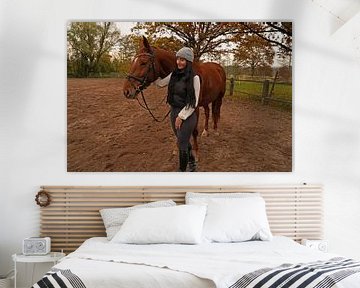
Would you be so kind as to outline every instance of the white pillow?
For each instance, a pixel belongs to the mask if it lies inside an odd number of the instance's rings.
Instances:
[[[246,197],[248,198],[226,199],[212,199],[208,201],[207,212],[204,224],[203,232],[203,236],[206,241],[217,242],[240,242],[254,239],[267,240],[271,240],[272,236],[269,226],[266,213],[265,202],[262,197]]]
[[[175,202],[171,200],[162,200],[164,201],[159,201],[142,204],[126,208],[114,208],[102,209],[99,211],[102,217],[104,225],[106,229],[107,237],[110,241],[119,230],[131,211],[137,209],[142,208],[165,207],[176,206]]]
[[[255,197],[259,197],[260,195],[259,193],[251,192],[231,193],[205,193],[191,192],[187,192],[185,198],[185,203],[188,204],[206,204],[212,199],[224,198],[227,199],[238,198]]]
[[[202,229],[206,212],[206,205],[179,205],[181,206],[146,209],[139,209],[131,211],[129,216],[124,223],[120,230],[110,242],[117,243],[142,244],[170,243],[187,244],[196,244],[201,242]]]

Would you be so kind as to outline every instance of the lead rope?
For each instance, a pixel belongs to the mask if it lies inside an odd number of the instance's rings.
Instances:
[[[149,108],[147,103],[143,94],[143,90],[140,90],[142,97],[143,103],[144,101],[145,106],[142,104],[141,103],[137,97],[136,98],[140,106],[148,111],[152,117],[156,122],[163,122],[167,117],[170,113],[171,112],[170,108],[169,110],[165,116],[160,120],[159,119],[155,117],[150,108]],[[156,108],[156,109],[163,103],[166,96],[163,99]]]

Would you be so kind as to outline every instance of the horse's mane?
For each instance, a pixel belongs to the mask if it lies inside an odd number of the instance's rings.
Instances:
[[[175,53],[171,52],[159,47],[153,46],[151,46],[155,54],[155,56],[161,64],[160,76],[161,78],[165,77],[174,70],[176,66],[176,62],[175,60],[176,58]]]

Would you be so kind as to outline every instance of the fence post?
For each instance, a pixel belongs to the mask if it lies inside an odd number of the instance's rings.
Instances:
[[[234,86],[234,78],[235,77],[231,76],[230,81],[230,96],[234,95],[233,94]]]
[[[273,93],[274,87],[275,86],[278,75],[278,70],[276,70],[276,73],[274,79],[272,83],[272,86],[269,94],[269,98],[271,98]]]
[[[267,104],[267,102],[269,94],[269,80],[265,80],[263,84],[262,95],[262,104]]]

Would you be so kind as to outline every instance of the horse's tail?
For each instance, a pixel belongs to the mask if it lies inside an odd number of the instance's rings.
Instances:
[[[224,95],[224,93],[220,93],[219,97],[212,102],[212,117],[214,121],[214,128],[217,129],[217,124],[220,120],[221,109],[222,103],[222,99]]]
[[[217,129],[217,125],[220,120],[221,108],[222,104],[222,100],[225,94],[226,90],[226,73],[224,68],[220,65],[219,64],[217,69],[221,79],[221,84],[217,98],[213,101],[212,106],[212,115],[214,122],[214,128]]]
[[[226,89],[226,74],[225,70],[221,65],[220,68],[221,68],[219,72],[222,78],[223,85],[222,89],[223,88],[221,92],[222,94],[221,98],[225,95]]]

